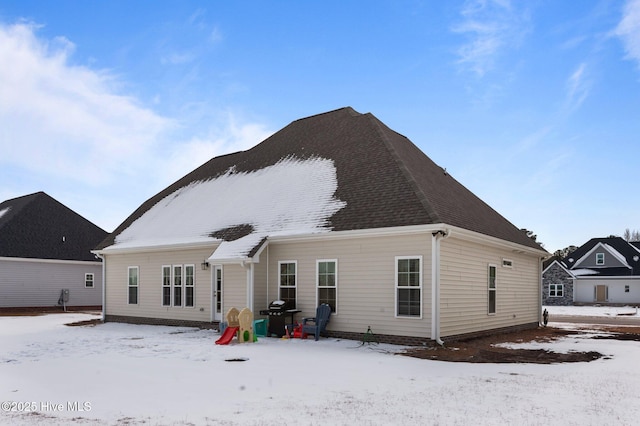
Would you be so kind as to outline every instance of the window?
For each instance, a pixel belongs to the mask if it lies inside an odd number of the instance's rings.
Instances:
[[[420,318],[422,310],[421,301],[422,303],[422,256],[415,257],[396,257],[396,316],[416,317]]]
[[[337,260],[317,260],[317,293],[318,305],[325,303],[330,305],[332,313],[337,311]]]
[[[162,266],[162,306],[171,306],[171,266]]]
[[[605,263],[605,253],[596,253],[596,265],[604,265]]]
[[[178,265],[173,267],[173,306],[182,306],[182,266]]]
[[[194,289],[195,285],[194,278],[195,269],[194,265],[185,265],[185,307],[194,307]]]
[[[138,304],[138,298],[139,276],[139,270],[137,266],[132,267],[128,267],[128,304]]]
[[[625,285],[624,293],[625,291],[625,293],[629,293],[630,291],[630,287],[629,285]]]
[[[496,312],[496,266],[492,265],[489,265],[488,272],[488,314],[495,314]]]
[[[195,265],[166,265],[162,266],[162,306],[187,307],[191,307],[195,306]]]
[[[562,284],[550,284],[549,287],[549,297],[563,297],[564,295],[564,285]]]
[[[85,287],[88,288],[93,288],[94,286],[94,274],[92,273],[85,273]]]
[[[503,267],[512,268],[513,266],[513,261],[509,259],[503,259],[502,261],[502,265]]]
[[[285,301],[292,302],[295,307],[296,301],[297,266],[297,261],[281,261],[279,264],[279,272],[280,276],[279,285],[279,299]]]

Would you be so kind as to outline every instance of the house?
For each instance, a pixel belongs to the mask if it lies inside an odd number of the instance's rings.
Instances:
[[[543,272],[543,305],[571,305],[575,303],[585,304],[640,304],[640,242],[628,242],[619,237],[608,237],[606,238],[593,238],[562,259],[554,260]]]
[[[327,334],[360,340],[369,326],[381,341],[418,343],[514,327],[536,326],[540,322],[541,259],[549,253],[454,179],[447,171],[433,162],[407,138],[395,132],[369,113],[363,115],[348,107],[294,121],[250,150],[213,158],[144,203],[95,249],[104,260],[106,279],[105,320],[160,324],[217,324],[228,309],[247,307],[257,314],[276,299],[291,301],[300,312],[296,320],[313,315],[318,304],[329,303],[333,311]]]
[[[4,201],[0,205],[0,309],[60,307],[102,307],[102,263],[90,251],[109,234],[43,192],[32,194]],[[69,290],[65,296],[61,298],[63,290]]]

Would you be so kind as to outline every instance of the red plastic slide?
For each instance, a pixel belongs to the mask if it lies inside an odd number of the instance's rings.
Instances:
[[[230,343],[230,342],[238,331],[240,327],[227,327],[224,331],[221,337],[217,340],[216,340],[215,344],[221,345],[225,345]]]

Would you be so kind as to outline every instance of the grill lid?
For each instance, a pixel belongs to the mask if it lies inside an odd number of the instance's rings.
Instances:
[[[292,309],[294,309],[294,305],[291,301],[275,300],[270,303],[269,308],[270,311],[275,311],[280,312]]]

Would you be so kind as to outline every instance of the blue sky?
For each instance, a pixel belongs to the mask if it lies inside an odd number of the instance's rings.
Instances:
[[[0,2],[0,201],[42,190],[110,232],[145,200],[213,156],[248,148],[296,119],[346,106],[374,114],[391,128],[408,137],[439,165],[518,227],[532,230],[549,251],[639,227],[640,198],[635,195],[640,143],[640,0],[626,1],[415,1],[321,2],[107,1],[19,1]]]

